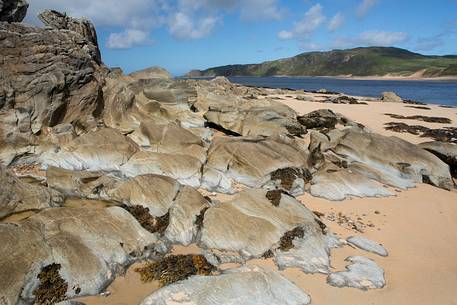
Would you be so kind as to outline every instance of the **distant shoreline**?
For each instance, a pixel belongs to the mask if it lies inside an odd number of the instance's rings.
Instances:
[[[419,77],[397,76],[311,76],[307,75],[301,76],[293,76],[281,75],[267,76],[238,75],[234,76],[222,76],[225,77],[234,77],[259,78],[263,77],[286,78],[322,78],[350,80],[357,80],[390,81],[450,81],[457,82],[457,77]],[[196,77],[182,76],[177,78],[202,79],[214,78],[220,76],[202,76]]]

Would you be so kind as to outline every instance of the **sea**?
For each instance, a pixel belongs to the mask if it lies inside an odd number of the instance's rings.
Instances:
[[[339,92],[351,95],[375,97],[379,97],[382,92],[389,91],[393,91],[404,99],[408,99],[429,104],[435,104],[451,106],[457,106],[457,81],[433,80],[368,80],[319,77],[228,77],[231,82],[245,85],[261,87],[280,88],[301,89],[309,91],[316,91],[320,89],[324,89],[334,92]]]

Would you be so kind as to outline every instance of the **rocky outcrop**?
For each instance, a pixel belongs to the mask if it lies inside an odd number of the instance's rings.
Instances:
[[[0,0],[0,22],[21,22],[25,18],[29,4],[24,0]]]
[[[117,207],[103,209],[85,208],[61,208],[49,209],[31,217],[18,225],[7,223],[0,223],[0,234],[1,238],[0,249],[0,298],[6,304],[32,304],[40,289],[39,274],[54,269],[51,275],[55,277],[50,279],[51,283],[56,281],[58,277],[62,284],[58,286],[50,285],[43,288],[49,297],[59,296],[60,300],[80,296],[97,294],[111,282],[119,272],[136,260],[147,257],[155,252],[154,246],[158,241],[155,235],[144,230],[136,220],[126,211]],[[56,299],[47,299],[52,304]]]
[[[46,131],[46,127],[53,127],[59,124],[66,123],[78,125],[83,129],[94,126],[103,109],[102,76],[104,70],[101,64],[100,55],[93,26],[87,21],[76,21],[70,18],[53,13],[43,16],[61,16],[54,19],[50,18],[51,28],[38,28],[15,23],[0,23],[0,52],[2,59],[0,63],[0,116],[5,119],[0,126],[0,147],[3,163],[9,163],[17,156],[30,151],[37,141],[37,135]]]
[[[160,289],[152,294],[143,301],[141,305],[191,304],[210,305],[232,304],[235,299],[237,304],[252,305],[305,305],[310,303],[311,299],[307,294],[281,275],[279,272],[267,272],[258,268],[253,270],[247,269],[236,270],[217,276],[194,276],[184,281]]]
[[[310,149],[320,148],[327,163],[322,163],[317,173],[313,175],[312,185],[310,189],[311,194],[333,200],[341,200],[349,196],[388,196],[393,194],[390,190],[386,189],[384,185],[400,189],[412,188],[416,183],[425,182],[446,189],[453,189],[453,182],[449,171],[449,167],[438,158],[413,144],[395,137],[387,137],[363,131],[358,128],[350,128],[336,129],[328,133],[326,137],[311,137]]]

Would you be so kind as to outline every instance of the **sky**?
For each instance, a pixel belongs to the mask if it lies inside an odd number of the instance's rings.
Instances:
[[[25,22],[39,24],[36,14],[45,9],[55,9],[75,17],[86,17],[95,23],[104,62],[111,67],[121,67],[126,73],[153,66],[162,66],[175,75],[182,75],[193,69],[203,69],[221,65],[255,63],[294,56],[302,52],[341,49],[363,46],[394,46],[425,54],[434,54],[438,55],[457,54],[457,0],[318,0],[152,0],[29,0],[30,6]]]

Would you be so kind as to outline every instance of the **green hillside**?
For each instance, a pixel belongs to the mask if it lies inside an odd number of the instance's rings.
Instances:
[[[398,76],[409,76],[417,72],[423,71],[422,77],[457,76],[457,56],[453,55],[443,56],[428,56],[415,53],[403,49],[390,47],[368,47],[343,50],[336,50],[325,52],[308,52],[289,58],[266,62],[258,64],[232,65],[211,68],[201,71],[192,71],[187,75],[191,77],[210,76],[339,76],[343,75],[362,76],[384,76],[388,74]]]

